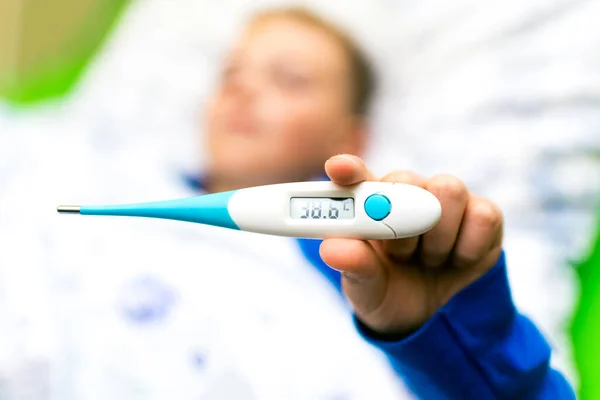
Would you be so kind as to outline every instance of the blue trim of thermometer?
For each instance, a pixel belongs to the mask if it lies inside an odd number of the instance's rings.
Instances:
[[[251,232],[291,237],[312,238],[342,237],[364,239],[395,239],[421,235],[435,226],[441,217],[441,205],[434,195],[419,187],[405,184],[388,182],[364,182],[350,186],[340,186],[328,181],[318,182],[311,181],[260,186],[181,199],[133,204],[100,206],[58,206],[58,212],[90,215],[144,217],[185,221]]]

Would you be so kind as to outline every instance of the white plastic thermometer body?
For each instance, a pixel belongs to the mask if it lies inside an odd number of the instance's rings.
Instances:
[[[285,236],[311,238],[339,237],[373,239],[394,239],[420,235],[429,230],[438,222],[441,215],[441,205],[433,194],[418,187],[399,183],[365,182],[349,187],[342,187],[329,182],[301,182],[258,187],[239,190],[229,199],[228,212],[241,230]]]
[[[431,229],[441,218],[441,205],[435,196],[422,188],[406,184],[386,182],[364,182],[350,186],[341,186],[328,181],[288,183],[255,187],[182,199],[139,204],[108,206],[59,206],[59,212],[77,212],[84,215],[109,215],[163,218],[194,222],[252,232],[292,237],[313,238],[341,237],[367,239],[394,239],[420,235]]]

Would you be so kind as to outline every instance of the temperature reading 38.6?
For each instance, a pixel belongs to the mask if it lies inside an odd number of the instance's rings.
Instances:
[[[349,219],[354,218],[354,198],[292,198],[290,205],[290,216],[295,219]]]

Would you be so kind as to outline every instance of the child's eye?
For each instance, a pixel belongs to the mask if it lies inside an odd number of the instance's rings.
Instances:
[[[224,68],[221,74],[221,78],[223,82],[227,82],[235,78],[239,71],[238,67],[234,65],[228,65],[228,66]]]
[[[310,82],[308,78],[304,75],[297,73],[289,71],[284,71],[280,70],[278,71],[274,71],[273,76],[275,83],[279,86],[285,89],[289,89],[294,90],[302,89],[308,86]]]

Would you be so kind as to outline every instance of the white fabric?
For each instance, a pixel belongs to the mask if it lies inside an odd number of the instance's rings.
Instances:
[[[157,162],[138,155],[126,172],[103,170],[103,162],[88,157],[79,164],[72,164],[87,153],[86,146],[76,147],[59,162],[37,165],[22,151],[19,159],[32,164],[10,174],[14,179],[4,192],[3,201],[11,211],[1,226],[2,242],[11,244],[0,253],[0,262],[7,315],[2,320],[13,337],[2,336],[6,398],[20,398],[26,380],[44,384],[46,393],[34,393],[31,398],[84,399],[264,399],[287,398],[310,399],[386,399],[409,398],[384,356],[362,341],[353,327],[348,307],[332,286],[305,260],[294,240],[169,221],[55,215],[57,197],[82,201],[135,201],[145,198],[174,198],[194,195],[175,175],[170,181],[153,174]],[[27,187],[39,181],[34,190],[44,195],[25,199],[21,194],[33,191]],[[56,144],[46,143],[45,150],[58,150]],[[134,149],[123,149],[125,155],[135,153]],[[137,174],[149,177],[138,181]]]

